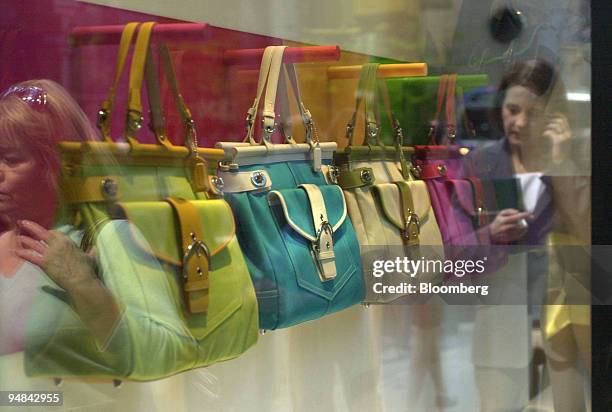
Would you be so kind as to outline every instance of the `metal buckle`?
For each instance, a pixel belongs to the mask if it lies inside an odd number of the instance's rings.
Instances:
[[[346,125],[346,135],[345,135],[347,139],[350,139],[352,137],[354,130],[354,125],[350,123]]]
[[[324,261],[335,259],[333,249],[333,228],[328,221],[322,221],[315,240],[311,245],[321,281],[325,282],[334,279],[336,275],[326,274],[324,268]],[[328,236],[326,236],[325,244],[322,244],[323,240],[322,238],[324,233]]]
[[[108,110],[104,109],[100,109],[98,113],[97,126],[101,130],[105,125],[108,119],[109,114]]]
[[[366,126],[366,132],[369,138],[374,138],[378,135],[379,131],[379,129],[378,125],[374,122],[368,122]]]
[[[443,177],[447,175],[447,169],[445,165],[443,164],[441,164],[437,166],[437,169],[441,176],[443,176]]]
[[[420,231],[420,221],[418,216],[414,211],[409,210],[407,218],[404,223],[404,228],[402,232],[402,236],[406,239],[411,239],[418,238]],[[411,228],[414,229],[416,230],[411,230]]]
[[[367,184],[371,184],[373,181],[373,174],[371,169],[370,168],[366,168],[360,171],[360,177],[363,183]]]
[[[249,128],[250,129],[254,122],[253,119],[253,115],[250,111],[248,112],[245,120],[246,124],[246,129],[248,133]]]
[[[433,122],[430,126],[428,134],[428,138],[431,140],[434,136],[434,135],[436,128],[436,124],[434,123]]]
[[[487,222],[487,210],[485,207],[479,206],[476,211],[478,220],[478,226],[481,227],[486,226]]]
[[[194,233],[191,233],[192,243],[188,246],[183,258],[182,265],[183,263],[183,276],[186,280],[188,277],[187,268],[187,264],[191,258],[196,254],[199,258],[203,254],[205,255],[208,263],[209,270],[212,268],[211,263],[211,258],[210,251],[206,244],[203,241],[196,238]],[[196,270],[199,277],[204,275],[200,267],[197,267]]]
[[[127,126],[130,131],[134,133],[140,130],[142,127],[144,119],[143,118],[142,113],[131,109],[127,111]]]
[[[333,228],[328,221],[323,221],[318,231],[316,240],[313,245],[314,250],[318,253],[322,251],[321,244],[321,237],[324,232],[328,234],[333,237]],[[324,251],[330,250],[332,246],[328,241],[325,246]]]
[[[398,124],[394,129],[397,140],[398,139],[400,146],[403,145],[403,131],[400,125]]]
[[[263,136],[266,141],[269,141],[271,136],[274,132],[276,128],[277,125],[274,118],[270,117],[264,117],[262,120],[262,124]],[[265,121],[270,119],[271,123]]]
[[[419,165],[413,166],[411,164],[410,169],[410,171],[415,178],[419,179],[421,175],[422,171],[421,165],[420,167]]]
[[[218,176],[212,176],[211,179],[211,183],[215,188],[218,192],[222,192],[224,187],[224,182],[222,178]]]
[[[314,134],[314,122],[311,113],[304,107],[302,103],[301,102],[301,106],[303,110],[303,121],[305,125],[306,131],[305,137],[305,141],[311,141],[314,143],[318,143],[318,139],[315,134],[315,140],[311,140]]]
[[[196,131],[195,125],[195,121],[190,117],[186,117],[184,120],[184,124],[185,128],[195,135]]]
[[[108,200],[114,200],[118,197],[119,188],[118,183],[113,179],[107,178],[102,180],[101,185],[101,192],[104,198]]]
[[[328,177],[330,181],[334,184],[338,184],[338,179],[340,172],[339,168],[336,166],[329,166],[328,171]]]
[[[267,180],[267,178],[265,174],[261,171],[256,171],[251,174],[251,181],[254,186],[258,188],[262,188],[266,186]]]
[[[456,137],[456,128],[453,126],[448,126],[448,137],[451,142],[455,142],[454,141]]]

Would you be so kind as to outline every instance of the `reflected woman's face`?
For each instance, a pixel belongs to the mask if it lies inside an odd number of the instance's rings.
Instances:
[[[523,86],[513,86],[507,89],[505,98],[502,107],[502,118],[505,135],[511,145],[515,145],[520,146],[539,138],[542,134],[544,121],[544,104],[543,99],[539,97],[529,89]]]
[[[29,218],[39,215],[40,212],[54,203],[54,199],[49,198],[50,194],[49,185],[44,183],[48,181],[45,170],[33,155],[22,147],[11,145],[4,145],[0,139],[0,215],[6,215],[14,219]]]

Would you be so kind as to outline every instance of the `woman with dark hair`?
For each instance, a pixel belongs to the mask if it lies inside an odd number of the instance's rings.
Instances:
[[[528,370],[531,354],[531,327],[534,305],[528,313],[528,304],[537,305],[544,303],[545,284],[548,273],[548,257],[544,249],[554,225],[555,205],[553,201],[553,185],[550,172],[564,163],[568,156],[568,145],[572,135],[566,113],[566,94],[556,69],[544,60],[530,60],[515,64],[502,78],[495,100],[492,123],[503,132],[503,137],[470,153],[466,160],[466,170],[483,181],[483,186],[493,193],[496,182],[516,182],[518,197],[511,208],[489,207],[492,219],[487,229],[492,244],[511,245],[508,264],[489,279],[493,288],[505,296],[513,296],[513,305],[482,306],[478,308],[476,318],[473,357],[480,394],[482,411],[517,410],[525,407],[528,399]],[[496,194],[488,193],[489,204]]]

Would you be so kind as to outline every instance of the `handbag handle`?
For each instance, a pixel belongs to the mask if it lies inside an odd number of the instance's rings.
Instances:
[[[384,79],[380,79],[378,83],[379,88],[386,111],[389,117],[389,120],[394,133],[394,139],[397,161],[400,165],[400,170],[402,175],[405,180],[413,180],[413,176],[409,162],[407,161],[402,148],[403,146],[403,132],[399,122],[392,110],[387,86]]]
[[[145,64],[149,48],[150,38],[155,22],[147,22],[141,24],[137,37],[130,71],[128,97],[128,104],[126,116],[125,135],[132,151],[139,144],[135,134],[142,128],[143,121],[142,110],[142,103],[140,98]]]
[[[294,95],[306,130],[306,142],[313,146],[319,142],[314,135],[314,124],[311,114],[305,107],[302,100],[294,64],[282,64],[283,56],[286,46],[268,46],[264,52],[259,78],[257,95],[253,105],[249,110],[247,116],[248,131],[245,139],[254,145],[260,144],[254,140],[254,122],[265,86],[264,107],[262,112],[263,134],[261,143],[267,146],[271,144],[270,139],[276,128],[276,120],[275,107],[277,92],[280,87],[283,96],[281,102],[281,122],[286,142],[295,144],[288,131],[291,126],[288,113],[283,110],[286,106],[288,110],[287,94],[288,90],[284,90],[285,80],[281,76],[287,76],[294,91]]]
[[[380,137],[380,119],[378,103],[382,98],[386,113],[395,135],[395,145],[397,146],[399,138],[399,146],[401,147],[403,143],[403,134],[399,122],[393,112],[391,106],[387,87],[383,79],[378,79],[378,74],[379,63],[367,63],[362,66],[360,78],[356,93],[356,104],[355,109],[350,121],[347,125],[347,137],[349,141],[349,146],[353,146],[353,133],[358,111],[362,100],[365,100],[366,125],[365,136],[362,145],[366,145],[370,146],[370,138],[374,138],[378,146],[385,146]]]
[[[372,92],[372,88],[368,86],[371,80],[371,71],[378,64],[374,63],[369,63],[362,65],[359,79],[355,95],[355,108],[352,116],[346,128],[346,137],[348,140],[348,145],[349,147],[354,145],[354,130],[358,113],[365,94],[368,100],[368,94]],[[374,126],[377,128],[376,118],[368,118],[368,110],[365,109],[366,116],[365,125],[365,133],[362,145],[369,144],[369,140],[367,138],[370,131],[375,132]],[[372,126],[368,131],[368,125]]]
[[[248,142],[252,145],[258,145],[254,138],[254,124],[257,114],[259,105],[269,73],[273,50],[275,46],[267,46],[264,50],[260,67],[256,96],[252,105],[247,112],[246,125],[247,134],[243,140],[243,142]]]
[[[143,78],[146,73],[151,114],[152,127],[159,145],[168,149],[175,147],[166,137],[159,94],[159,81],[150,46],[151,34],[156,22],[146,22],[141,25],[137,38],[130,71],[128,103],[125,134],[130,146],[131,152],[141,145],[135,135],[142,127],[143,123],[141,93]],[[190,153],[189,158],[191,169],[191,184],[195,192],[214,192],[206,160],[199,155],[195,125],[190,112],[180,92],[168,49],[165,45],[159,45],[159,51],[164,73],[168,81],[169,87],[173,95],[184,126],[185,145]]]
[[[106,142],[113,142],[111,135],[112,113],[117,88],[126,63],[128,53],[135,33],[140,23],[127,23],[124,28],[121,35],[115,72],[113,82],[105,99],[102,104],[98,114],[97,126],[100,130],[103,138]]]
[[[456,136],[455,113],[455,100],[457,76],[456,74],[442,75],[440,77],[437,98],[436,111],[430,127],[429,134],[430,145],[436,145],[435,137],[442,113],[442,107],[445,106],[445,113],[447,132],[447,136],[451,144],[454,142]]]

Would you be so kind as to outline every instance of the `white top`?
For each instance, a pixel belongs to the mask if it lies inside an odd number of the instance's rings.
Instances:
[[[8,278],[0,274],[0,355],[22,351],[24,347],[25,326],[32,307],[32,302],[36,289],[39,285],[41,276],[45,276],[43,272],[37,267],[25,261],[12,276]]]
[[[524,205],[527,212],[534,213],[539,203],[544,203],[547,205],[551,201],[551,197],[547,187],[541,179],[543,175],[542,173],[534,172],[530,173],[522,173],[516,175],[520,182],[523,198]],[[544,209],[540,208],[538,209],[542,210]]]

